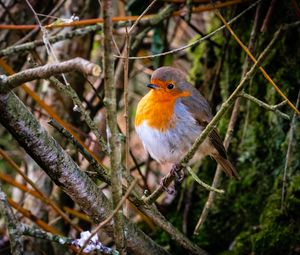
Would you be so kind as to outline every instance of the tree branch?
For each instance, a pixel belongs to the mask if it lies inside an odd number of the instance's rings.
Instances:
[[[113,44],[112,33],[113,24],[112,23],[112,0],[104,0],[102,7],[104,23],[103,25],[104,35],[104,80],[105,94],[104,103],[106,107],[106,113],[108,127],[111,134],[109,137],[110,157],[111,171],[111,181],[112,203],[114,208],[116,209],[122,198],[122,168],[123,170],[122,161],[122,148],[121,137],[118,129],[117,120],[117,111],[116,88],[114,82],[114,59],[112,55]],[[115,242],[117,250],[119,251],[121,255],[126,255],[126,249],[125,232],[124,223],[124,218],[121,207],[115,215],[114,213],[114,223],[113,225]]]
[[[289,115],[284,113],[279,110],[278,109],[278,105],[271,105],[267,104],[264,102],[244,92],[240,94],[240,96],[251,101],[255,103],[261,107],[269,111],[271,111],[278,115],[279,116],[287,120],[289,120],[291,119]],[[282,101],[285,102],[286,104],[286,101]]]
[[[45,79],[58,74],[76,71],[83,73],[87,75],[99,76],[101,71],[101,67],[84,59],[80,58],[75,58],[70,60],[63,62],[51,64],[47,64],[43,66],[25,70],[15,74],[9,76],[3,75],[0,76],[0,93],[5,93],[13,89],[26,82],[38,79]]]

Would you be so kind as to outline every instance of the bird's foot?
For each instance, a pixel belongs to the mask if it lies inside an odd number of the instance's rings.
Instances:
[[[176,190],[172,188],[168,188],[166,185],[166,178],[162,178],[160,182],[160,185],[164,191],[165,191],[170,195],[174,195],[176,191],[174,191]]]
[[[179,164],[174,164],[172,167],[171,171],[170,172],[171,175],[175,176],[176,180],[176,182],[181,183],[183,180],[185,176],[184,172],[182,168]]]

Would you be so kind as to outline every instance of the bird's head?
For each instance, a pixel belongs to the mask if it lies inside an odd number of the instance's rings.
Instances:
[[[151,92],[157,99],[162,100],[173,100],[182,97],[186,97],[190,95],[190,91],[187,88],[187,84],[185,75],[178,69],[171,67],[161,67],[154,71],[151,77],[151,81],[147,86],[152,90]]]

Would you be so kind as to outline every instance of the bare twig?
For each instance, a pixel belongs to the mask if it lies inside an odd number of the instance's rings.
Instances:
[[[267,13],[263,22],[263,24],[261,28],[261,32],[266,32],[267,30],[268,25],[270,20],[270,18],[272,15],[275,5],[275,4],[277,0],[272,0],[272,2],[271,2]]]
[[[289,120],[291,119],[289,115],[284,113],[279,110],[278,109],[281,104],[282,103],[275,105],[271,105],[267,104],[264,102],[244,92],[240,94],[240,96],[249,100],[255,103],[261,107],[267,110],[272,111],[279,116],[285,119]],[[285,101],[281,102],[284,103],[288,103]]]
[[[107,174],[107,170],[103,165],[96,161],[84,147],[63,127],[56,121],[53,119],[51,119],[47,122],[52,126],[65,137],[78,149],[87,160],[90,164],[93,169],[98,173],[97,177],[101,180],[110,185],[111,183],[110,177],[108,173]]]
[[[148,6],[136,20],[133,25],[132,25],[128,31],[128,34],[132,33],[131,32],[143,17],[149,10],[157,1],[158,0],[153,0]]]
[[[290,129],[288,139],[289,139],[288,146],[286,154],[285,164],[283,173],[282,182],[281,204],[281,210],[283,211],[285,208],[285,197],[286,195],[287,183],[288,167],[290,162],[289,161],[292,149],[293,138],[294,134],[295,125],[297,116],[296,117],[296,113],[294,113],[293,116],[290,126]],[[297,109],[299,107],[300,95],[300,91],[299,89],[298,94],[296,105]]]
[[[0,93],[5,93],[13,89],[26,82],[31,81],[37,79],[46,79],[54,75],[74,71],[78,71],[88,75],[99,76],[101,71],[101,67],[84,59],[80,58],[75,58],[70,60],[59,63],[49,64],[42,66],[30,69],[25,70],[15,74],[9,76],[1,75],[0,78]]]
[[[220,189],[214,188],[215,187],[209,185],[205,183],[201,180],[200,179],[193,171],[191,168],[192,167],[187,166],[184,168],[186,168],[196,182],[206,189],[210,191],[212,191],[216,192],[220,194],[222,194],[226,191]]]
[[[108,147],[105,141],[101,135],[99,130],[96,124],[91,118],[89,114],[86,110],[76,92],[72,87],[73,86],[66,86],[57,79],[53,77],[48,78],[52,83],[52,84],[56,86],[58,90],[67,95],[73,100],[74,106],[74,110],[80,112],[88,126],[95,135],[97,139],[97,140],[101,146],[103,151],[108,154]]]
[[[216,34],[218,32],[222,30],[227,26],[223,25],[211,33],[189,44],[175,49],[157,54],[144,56],[138,57],[129,57],[130,60],[135,59],[146,59],[158,57],[176,53],[178,52],[186,49],[199,44],[200,43]],[[244,15],[247,12],[257,5],[262,0],[259,0],[257,1],[251,5],[249,7],[239,14],[234,18],[228,22],[230,24],[234,22]],[[122,56],[114,56],[117,58],[125,58]]]
[[[76,29],[72,31],[66,32],[63,34],[59,34],[54,36],[50,36],[48,39],[51,44],[61,41],[74,38],[75,37],[81,37],[93,32],[97,31],[102,30],[102,24],[98,24],[94,25],[82,28]],[[8,47],[4,49],[0,50],[0,57],[5,56],[11,55],[12,54],[16,54],[25,51],[29,51],[34,49],[37,47],[43,46],[44,44],[43,40],[34,40],[36,41],[29,42],[14,46]]]
[[[77,253],[79,254],[83,251],[85,247],[89,242],[92,238],[92,237],[98,233],[98,231],[111,221],[115,216],[123,205],[125,201],[128,197],[136,184],[138,180],[139,179],[134,179],[128,188],[125,194],[119,202],[115,209],[113,211],[107,219],[101,222],[93,231],[90,236],[86,241],[79,252]]]
[[[127,26],[126,29],[125,42],[124,53],[126,58],[124,60],[124,100],[125,110],[124,114],[125,124],[125,134],[126,138],[125,143],[125,163],[126,173],[128,176],[130,175],[129,162],[130,153],[129,152],[130,133],[129,126],[129,80],[129,62],[128,57],[130,49],[130,36],[128,31],[127,30]]]

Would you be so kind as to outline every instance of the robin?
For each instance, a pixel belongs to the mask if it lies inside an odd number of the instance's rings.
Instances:
[[[135,127],[138,134],[143,143],[144,147],[149,153],[151,157],[160,163],[167,163],[178,164],[183,156],[187,153],[196,139],[213,117],[207,100],[186,80],[186,75],[176,68],[170,67],[161,67],[153,72],[150,84],[146,85],[151,89],[138,103],[135,120]],[[232,176],[238,179],[238,175],[235,169],[231,163],[227,158],[227,154],[217,130],[213,129],[212,131],[200,146],[196,154],[199,155],[209,155],[217,161],[228,176]]]

